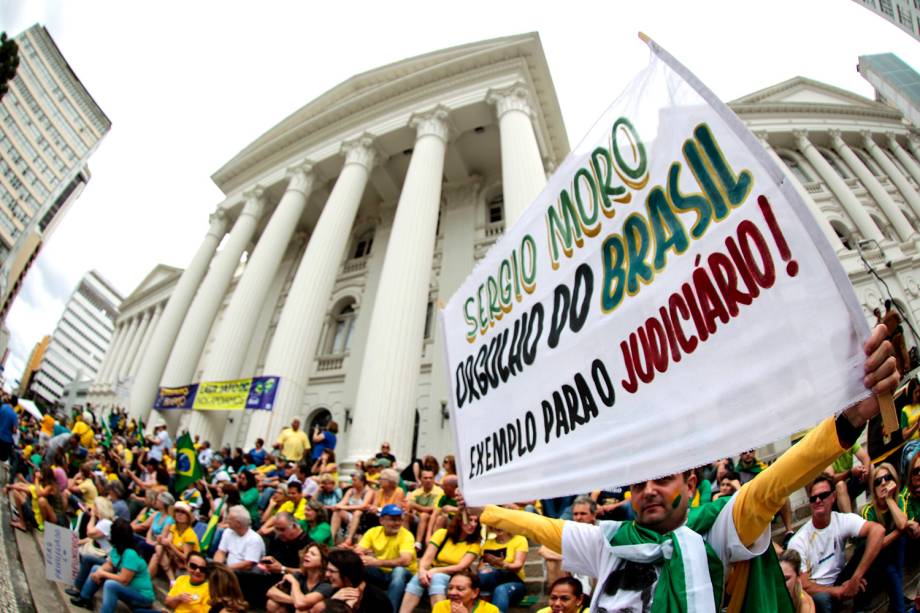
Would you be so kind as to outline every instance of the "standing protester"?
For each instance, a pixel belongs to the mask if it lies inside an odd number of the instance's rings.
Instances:
[[[15,396],[11,396],[0,405],[0,463],[8,470],[13,447],[14,437],[18,433],[19,423],[18,417],[13,407],[18,404],[18,398]]]
[[[305,452],[310,449],[310,443],[305,433],[300,430],[300,419],[293,419],[289,428],[285,428],[281,433],[274,447],[281,450],[282,454],[287,461],[300,462],[304,459]]]
[[[325,449],[335,450],[337,442],[338,424],[334,421],[330,421],[324,428],[317,426],[315,427],[312,438],[313,446],[311,453],[311,460],[316,461]]]

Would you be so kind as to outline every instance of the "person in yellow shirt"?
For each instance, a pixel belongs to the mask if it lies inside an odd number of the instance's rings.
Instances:
[[[55,423],[55,419],[49,412],[44,415],[41,421],[41,425],[39,439],[40,444],[45,445],[52,437]]]
[[[175,613],[207,613],[210,608],[210,602],[209,587],[207,579],[207,561],[203,554],[196,552],[189,555],[187,563],[189,574],[178,577],[170,589],[163,603]]]
[[[520,602],[526,593],[524,567],[529,547],[527,539],[520,535],[515,535],[497,528],[482,546],[482,554],[478,567],[478,576],[483,596],[491,595],[490,601],[503,613],[507,613],[510,607]]]
[[[281,512],[287,512],[294,516],[294,518],[300,522],[305,521],[307,500],[303,497],[302,484],[296,481],[293,481],[287,484],[287,500],[281,504],[277,508],[257,532],[261,535],[267,536],[273,533],[276,515]]]
[[[274,447],[281,450],[283,456],[289,461],[300,462],[311,446],[308,437],[300,428],[300,420],[295,418],[291,423],[291,427],[283,429]]]
[[[409,578],[417,571],[417,564],[414,538],[411,532],[402,526],[403,513],[401,508],[393,503],[381,508],[379,519],[382,525],[369,529],[363,536],[355,550],[361,557],[364,567],[367,581],[387,591],[387,595],[393,606],[393,611],[398,610]]]
[[[550,606],[541,609],[536,613],[580,613],[583,609],[584,596],[583,587],[580,581],[572,577],[565,576],[558,579],[551,585],[549,599]]]
[[[435,484],[435,472],[429,469],[422,469],[419,477],[420,487],[409,494],[407,506],[408,512],[407,516],[408,520],[407,526],[411,527],[412,523],[417,522],[416,533],[416,542],[420,549],[427,533],[429,522],[438,502],[444,494],[443,490]]]
[[[479,599],[480,587],[477,575],[473,574],[468,569],[452,575],[447,588],[448,598],[435,604],[432,609],[432,613],[500,613],[500,609],[488,602]]]
[[[186,502],[176,502],[173,508],[173,515],[174,523],[158,537],[155,552],[147,566],[152,580],[158,568],[163,570],[170,582],[174,582],[177,572],[184,569],[189,555],[200,550],[199,540],[192,527],[193,516],[191,508]]]
[[[78,416],[71,431],[73,434],[78,436],[80,441],[80,445],[89,450],[93,449],[95,446],[95,434],[91,427],[84,421],[82,417]]]

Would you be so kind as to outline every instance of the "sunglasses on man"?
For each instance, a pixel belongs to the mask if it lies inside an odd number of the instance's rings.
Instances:
[[[810,504],[815,504],[826,499],[832,495],[833,491],[822,492],[814,495],[809,496],[809,500]]]

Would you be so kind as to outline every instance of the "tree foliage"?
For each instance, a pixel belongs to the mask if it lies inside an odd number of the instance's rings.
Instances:
[[[16,71],[19,65],[19,49],[17,43],[13,40],[8,38],[6,32],[0,33],[0,99],[7,93],[9,88],[8,83],[15,77]]]

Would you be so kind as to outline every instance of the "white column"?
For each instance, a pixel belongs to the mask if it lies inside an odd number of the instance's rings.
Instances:
[[[120,374],[125,362],[128,351],[136,335],[137,329],[140,321],[138,317],[134,316],[129,320],[124,342],[114,360],[109,376],[109,381],[114,384],[117,384]]]
[[[784,172],[787,179],[803,200],[827,239],[836,253],[847,250],[839,237],[817,205],[798,179],[769,143],[767,132],[759,132],[755,134],[768,153]]]
[[[914,134],[909,134],[907,138],[908,138],[908,146],[914,158],[920,159],[920,143],[918,143],[918,137]]]
[[[161,385],[165,387],[183,386],[192,383],[192,379],[213,322],[245,249],[250,242],[264,208],[263,189],[258,187],[245,193],[246,202],[224,244],[223,248],[215,257],[183,321],[164,371]]]
[[[149,323],[141,340],[134,358],[129,368],[128,376],[135,377],[145,352],[158,323],[163,311],[163,303],[156,304],[156,306],[150,318]]]
[[[891,224],[899,238],[902,242],[910,240],[910,236],[914,233],[899,207],[869,169],[864,165],[862,161],[843,140],[839,130],[832,130],[830,133],[834,148],[856,175],[876,201]]]
[[[447,109],[439,108],[434,111],[414,118],[412,123],[417,129],[417,136],[407,175],[399,199],[376,294],[356,398],[354,428],[350,433],[349,460],[367,458],[376,451],[381,441],[389,441],[397,458],[409,458],[418,391],[417,385],[436,229],[448,135]]]
[[[868,239],[873,239],[881,243],[885,238],[865,209],[850,189],[829,163],[810,141],[805,131],[796,131],[795,134],[800,150],[819,174],[853,221],[863,238]]]
[[[97,376],[97,382],[100,384],[106,384],[108,381],[108,375],[111,370],[115,357],[119,350],[121,345],[124,341],[124,337],[127,327],[124,322],[116,325],[104,362]]]
[[[889,147],[917,184],[920,187],[920,166],[913,157],[907,153],[897,140],[896,135],[891,132],[887,133]],[[908,135],[909,144],[913,142]]]
[[[249,260],[223,317],[216,335],[203,372],[202,381],[222,381],[236,379],[243,375],[241,371],[252,337],[254,328],[269,288],[303,212],[312,189],[314,178],[311,164],[305,163],[287,170],[291,178],[284,194],[264,230]],[[203,439],[215,443],[220,442],[226,420],[225,413],[197,412],[192,415],[189,428]]]
[[[516,84],[508,88],[489,92],[488,101],[495,105],[499,123],[501,149],[502,181],[506,230],[512,226],[545,186],[546,182],[546,175],[532,120],[533,112],[529,99],[527,88],[522,84]]]
[[[198,288],[207,270],[215,251],[226,231],[226,216],[221,210],[210,217],[210,227],[198,250],[176,284],[153,332],[147,347],[143,353],[132,388],[129,406],[131,416],[146,419],[153,406],[166,363],[181,325]]]
[[[150,322],[151,312],[148,310],[141,315],[136,316],[140,322],[127,350],[117,377],[119,379],[123,379],[129,376],[133,364],[137,356],[137,353]]]
[[[881,148],[875,142],[871,133],[867,131],[862,131],[868,151],[895,185],[914,213],[920,216],[920,194],[912,187],[907,179]]]
[[[279,376],[280,380],[272,412],[257,412],[252,415],[249,429],[250,438],[255,434],[270,439],[297,414],[302,405],[305,389],[315,357],[314,353],[340,263],[348,244],[347,239],[367,184],[376,156],[371,137],[363,136],[343,145],[342,152],[345,156],[345,162],[311,236],[296,272],[267,354],[263,371],[265,375]]]

